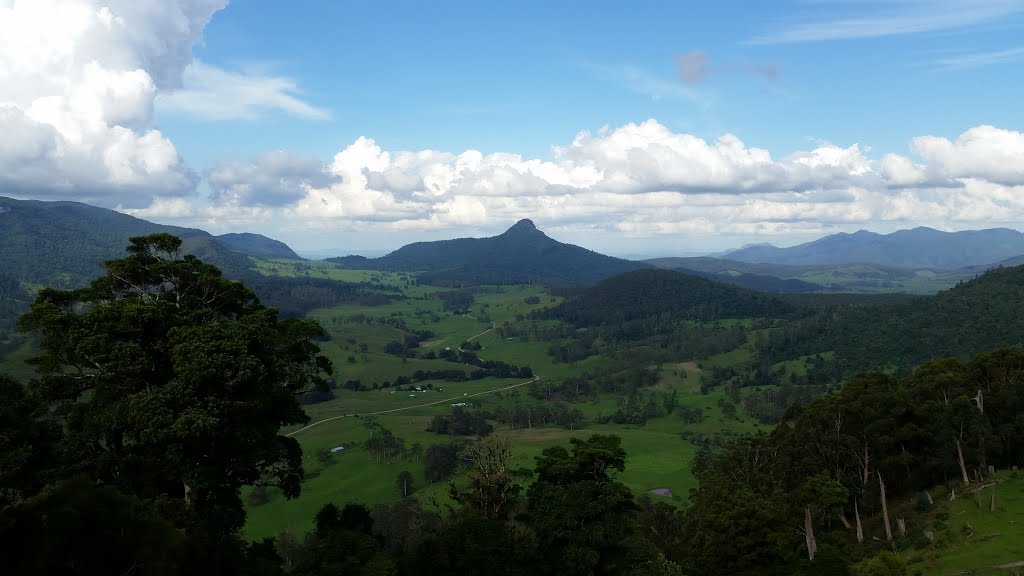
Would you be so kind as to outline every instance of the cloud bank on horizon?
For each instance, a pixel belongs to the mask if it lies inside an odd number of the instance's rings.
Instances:
[[[0,194],[39,199],[71,199],[112,207],[147,219],[211,228],[215,231],[250,230],[284,238],[306,231],[377,231],[412,240],[419,231],[495,231],[520,218],[533,218],[547,230],[638,237],[798,237],[858,228],[891,229],[920,225],[957,229],[1024,224],[1024,132],[980,123],[951,138],[920,133],[905,150],[873,151],[870,142],[840,146],[821,141],[808,149],[781,154],[745,144],[740,135],[725,132],[713,139],[674,129],[655,118],[571,134],[544,159],[503,152],[383,149],[369,134],[343,144],[331,159],[273,148],[247,159],[218,159],[205,166],[191,166],[153,120],[156,107],[209,122],[257,119],[270,113],[323,122],[334,116],[328,108],[305,101],[297,83],[288,77],[227,71],[192,56],[213,16],[227,6],[227,0],[0,0],[0,185]],[[831,27],[797,27],[754,39],[762,43],[810,42],[827,32],[839,38],[854,37],[850,22],[838,21]],[[689,84],[704,79],[709,69],[704,52],[688,52],[675,63],[671,52],[665,58]],[[873,22],[878,35],[919,31],[904,17]],[[916,24],[927,31],[953,27],[947,17]],[[776,68],[736,68],[774,79]],[[965,15],[980,21],[992,17],[993,10]]]

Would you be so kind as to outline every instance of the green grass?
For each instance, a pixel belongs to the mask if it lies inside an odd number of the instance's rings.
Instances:
[[[998,477],[1000,481],[996,488],[996,511],[989,512],[991,488],[982,489],[981,507],[970,493],[958,491],[958,498],[952,502],[945,501],[945,494],[933,494],[937,501],[936,509],[947,512],[946,529],[937,524],[936,513],[928,514],[924,527],[918,527],[918,531],[931,530],[935,533],[937,545],[921,545],[900,554],[908,561],[911,575],[919,570],[925,576],[942,576],[950,574],[1008,574],[1010,570],[997,568],[1002,565],[1024,561],[1024,478],[1010,478],[1008,473],[1001,473]]]
[[[784,369],[786,374],[795,374],[798,376],[806,376],[810,364],[816,355],[807,355],[777,363],[771,366],[771,370]],[[836,353],[830,350],[820,354],[823,360],[827,362],[832,361]]]
[[[741,366],[753,359],[753,353],[748,346],[743,346],[731,351],[709,357],[698,362],[698,366],[705,368],[718,367]]]

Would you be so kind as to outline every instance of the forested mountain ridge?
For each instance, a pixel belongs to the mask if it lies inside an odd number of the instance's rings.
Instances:
[[[13,333],[15,319],[27,310],[32,296],[24,286],[66,289],[82,287],[103,271],[104,262],[123,256],[129,238],[165,232],[182,238],[181,255],[190,254],[221,269],[228,278],[244,281],[255,290],[264,303],[277,307],[285,316],[300,316],[310,308],[330,305],[356,297],[358,285],[325,279],[268,277],[255,273],[249,256],[226,246],[221,239],[202,230],[157,224],[112,210],[75,202],[54,202],[18,200],[0,196],[0,333],[7,335]],[[251,245],[251,235],[241,235]],[[270,243],[277,241],[260,236]]]
[[[761,344],[760,352],[766,361],[774,362],[798,356],[834,351],[848,373],[866,369],[907,368],[933,358],[944,357],[968,358],[982,351],[1004,346],[1020,346],[1024,341],[1024,266],[993,268],[978,277],[932,296],[916,298],[904,303],[873,307],[839,305],[822,308],[815,315],[795,321],[773,332],[772,336]]]
[[[303,258],[296,253],[286,243],[259,234],[251,233],[229,233],[216,236],[217,241],[231,250],[250,256],[267,259],[281,259],[302,260]]]
[[[130,237],[163,232],[174,234],[183,240],[182,251],[214,264],[230,275],[237,275],[251,266],[248,258],[224,247],[206,231],[157,224],[111,210],[76,202],[53,202],[18,200],[0,196],[0,267],[8,276],[21,282],[60,288],[81,287],[102,271],[103,262],[121,256]]]
[[[797,265],[869,263],[906,268],[923,268],[952,269],[991,264],[1024,254],[1024,233],[1006,228],[945,232],[925,227],[920,227],[909,230],[901,230],[885,235],[863,230],[851,234],[838,233],[810,242],[782,249],[771,245],[759,245],[746,247],[720,254],[723,258],[746,262]]]
[[[558,242],[537,229],[531,220],[523,219],[499,236],[483,238],[466,238],[409,244],[385,256],[374,259],[353,256],[326,259],[350,268],[405,272],[421,272],[420,282],[441,285],[510,284],[525,283],[591,284],[624,272],[650,267],[646,264],[607,256],[577,246]]]

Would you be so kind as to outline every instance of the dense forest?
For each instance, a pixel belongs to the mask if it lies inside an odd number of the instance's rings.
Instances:
[[[549,316],[579,327],[618,326],[621,333],[628,334],[634,332],[648,334],[659,332],[661,327],[685,321],[708,322],[726,319],[749,318],[779,318],[793,316],[797,311],[787,303],[762,293],[710,281],[699,277],[666,270],[638,270],[611,278],[549,312]],[[643,328],[633,329],[632,324],[640,324]]]
[[[812,316],[794,321],[774,332],[759,348],[759,353],[770,362],[833,350],[843,362],[848,374],[865,369],[907,369],[930,358],[950,356],[966,359],[976,352],[1001,346],[1020,346],[1024,332],[1024,316],[1019,305],[1024,297],[1024,266],[993,269],[974,279],[931,297],[916,298],[906,302],[880,307],[838,305],[822,307]]]

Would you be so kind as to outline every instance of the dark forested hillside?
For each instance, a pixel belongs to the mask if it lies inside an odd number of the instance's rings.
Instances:
[[[251,266],[247,257],[224,248],[206,231],[156,224],[111,210],[74,202],[21,201],[0,196],[0,268],[10,277],[26,283],[62,288],[83,286],[102,271],[103,262],[121,256],[130,237],[162,232],[172,233],[184,241],[182,250],[218,266],[229,275],[237,275]]]
[[[216,236],[216,240],[230,250],[250,256],[266,259],[284,259],[303,260],[288,245],[282,242],[259,234],[249,233],[230,233]]]
[[[31,300],[31,296],[22,288],[21,283],[0,271],[0,342],[4,341],[15,328],[15,320],[20,313],[26,310]]]
[[[464,285],[530,283],[590,284],[627,271],[649,267],[646,264],[610,257],[573,245],[562,243],[552,239],[536,228],[531,220],[522,220],[501,235],[487,238],[465,238],[432,242],[420,242],[407,245],[384,257],[373,259],[358,257],[333,258],[327,260],[352,268],[410,272],[422,272],[419,278],[422,283],[438,285]]]
[[[663,318],[671,321],[690,320],[704,322],[734,318],[759,318],[792,316],[796,311],[795,307],[771,296],[734,286],[715,282],[697,276],[666,270],[638,270],[611,278],[551,311],[552,316],[579,327],[614,325],[646,318]]]
[[[965,359],[981,351],[1002,346],[1016,346],[1024,342],[1024,266],[992,269],[979,277],[933,296],[917,298],[905,303],[876,307],[841,305],[825,307],[813,316],[798,320],[778,330],[761,347],[761,354],[770,361],[778,361],[798,356],[834,350],[848,371],[876,368],[906,368],[935,357],[954,357]]]

